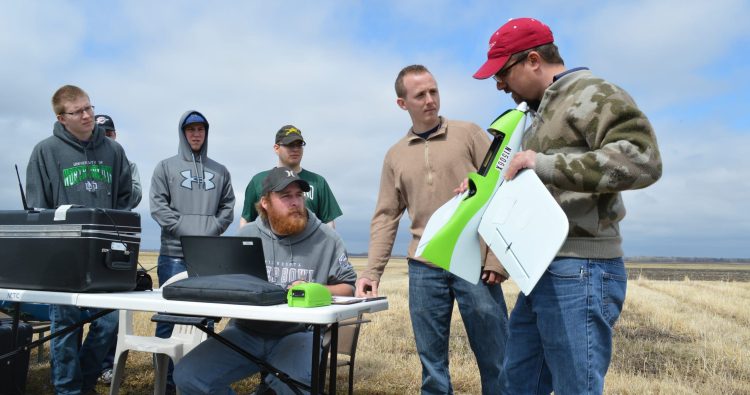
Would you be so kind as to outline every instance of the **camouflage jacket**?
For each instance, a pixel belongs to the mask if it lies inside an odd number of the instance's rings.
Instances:
[[[530,130],[523,138],[523,148],[536,152],[536,172],[566,213],[570,228],[568,236],[557,256],[588,258],[613,258],[623,256],[619,224],[626,213],[620,191],[643,188],[657,181],[662,173],[661,158],[652,126],[630,96],[622,89],[602,79],[595,77],[586,69],[565,74],[546,89]]]

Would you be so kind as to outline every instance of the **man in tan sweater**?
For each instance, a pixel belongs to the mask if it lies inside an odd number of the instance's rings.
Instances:
[[[468,173],[478,169],[490,145],[489,136],[478,125],[468,122],[448,120],[439,116],[440,100],[437,84],[431,73],[422,65],[411,65],[400,71],[395,84],[398,106],[409,113],[413,126],[386,154],[382,170],[379,195],[372,221],[367,269],[360,273],[357,283],[357,296],[377,295],[379,280],[390,257],[400,218],[406,209],[410,215],[412,240],[408,248],[409,281],[409,309],[418,352],[422,365],[422,394],[447,394],[453,392],[448,367],[448,349],[451,315],[455,300],[458,305],[472,349],[477,359],[484,394],[498,394],[501,386],[500,376],[507,334],[507,309],[500,284],[508,275],[491,254],[485,262],[481,282],[472,284],[427,262],[415,259],[416,246],[432,213],[454,196],[454,187],[458,186]]]

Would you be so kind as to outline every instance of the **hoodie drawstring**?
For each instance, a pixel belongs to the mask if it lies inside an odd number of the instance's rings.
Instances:
[[[196,174],[198,178],[198,188],[200,189],[202,185],[204,190],[205,188],[205,176],[204,171],[205,169],[201,159],[202,159],[200,155],[199,154],[197,162],[196,159],[195,153],[191,153],[192,158]],[[199,172],[198,163],[200,163],[200,170]]]

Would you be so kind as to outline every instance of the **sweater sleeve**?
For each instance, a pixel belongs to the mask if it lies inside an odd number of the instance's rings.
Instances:
[[[161,228],[173,232],[177,225],[181,217],[179,213],[170,207],[171,199],[166,170],[164,167],[166,163],[162,162],[156,166],[153,175],[150,190],[150,209],[152,218],[159,224]]]
[[[328,285],[341,284],[347,284],[351,286],[353,295],[355,289],[354,285],[356,281],[357,277],[352,265],[349,260],[343,241],[341,239],[337,239],[328,276]]]
[[[569,110],[564,121],[582,136],[588,149],[584,150],[571,149],[554,152],[538,153],[536,160],[536,172],[545,184],[551,184],[560,189],[578,192],[609,193],[643,188],[652,184],[660,178],[662,173],[662,163],[653,129],[647,118],[637,107],[632,98],[623,91],[608,84],[590,97],[579,99],[597,107],[588,109],[586,114],[578,113],[578,109]]]
[[[217,212],[215,216],[220,228],[220,234],[224,232],[229,226],[232,223],[234,214],[235,197],[233,191],[230,174],[226,168],[223,169],[226,176],[222,191],[222,194]]]
[[[255,205],[260,198],[258,190],[259,190],[258,185],[262,185],[262,180],[259,173],[252,177],[245,189],[245,195],[242,213],[241,212],[241,217],[245,219],[248,223],[254,221],[258,215]]]
[[[133,209],[141,202],[142,198],[142,189],[139,172],[137,167],[135,163],[130,162],[131,175],[132,179],[132,191],[130,208]]]
[[[379,193],[374,214],[371,223],[367,268],[361,274],[361,276],[378,282],[390,258],[398,227],[399,221],[406,208],[406,204],[396,186],[395,174],[389,162],[387,155],[382,169]]]
[[[119,168],[120,172],[117,176],[117,195],[115,205],[115,209],[130,210],[132,207],[133,192],[131,166],[123,150],[120,150],[120,159]]]
[[[52,191],[50,187],[51,181],[44,170],[43,159],[38,146],[33,149],[27,168],[26,177],[26,190],[27,204],[33,208],[53,208],[52,198]]]

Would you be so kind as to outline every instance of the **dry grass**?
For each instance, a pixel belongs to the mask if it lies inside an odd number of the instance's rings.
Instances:
[[[626,305],[615,332],[614,356],[604,391],[611,394],[750,394],[750,310],[746,307],[750,297],[750,283],[709,281],[656,281],[643,279],[629,281]],[[408,312],[408,282],[405,260],[393,260],[386,271],[380,291],[388,297],[390,310],[369,316],[372,321],[363,327],[358,348],[355,388],[357,394],[419,394],[421,367],[415,349]],[[481,392],[477,368],[456,308],[451,329],[451,371],[454,388],[457,394],[477,394]],[[126,367],[126,378],[121,394],[152,394],[153,373],[150,356],[144,353],[131,353]],[[51,393],[48,364],[31,366],[27,391],[31,394]],[[149,320],[151,313],[138,313],[138,331],[142,334],[153,334],[154,326]],[[510,281],[503,286],[509,308],[513,307],[518,288]],[[258,380],[254,377],[235,384],[238,393],[247,393],[253,389]],[[346,393],[346,370],[339,372],[339,393]],[[155,254],[142,253],[141,262],[148,266],[155,264]],[[364,259],[353,259],[356,268],[364,267]],[[100,385],[96,390],[106,394],[108,387]]]

